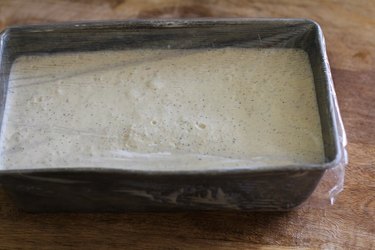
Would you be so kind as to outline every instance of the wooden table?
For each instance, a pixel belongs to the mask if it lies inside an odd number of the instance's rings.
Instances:
[[[320,23],[325,33],[337,94],[348,136],[350,163],[346,170],[345,190],[338,196],[335,206],[309,205],[288,213],[193,212],[177,213],[89,214],[28,214],[17,210],[0,188],[0,249],[57,249],[64,248],[97,249],[107,248],[130,249],[164,248],[171,249],[188,248],[211,249],[243,248],[282,249],[298,248],[349,249],[375,249],[375,17],[375,0],[339,1],[261,0],[201,1],[155,0],[151,1],[137,0],[87,0],[71,1],[35,0],[31,1],[13,0],[0,0],[0,29],[17,24],[46,23],[58,21],[162,17],[163,18],[184,17],[302,17],[314,19]]]

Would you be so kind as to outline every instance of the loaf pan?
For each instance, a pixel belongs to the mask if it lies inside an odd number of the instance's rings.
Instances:
[[[1,103],[0,122],[3,118],[9,73],[12,64],[18,56],[30,54],[108,50],[117,50],[133,48],[163,48],[184,49],[234,47],[255,48],[300,48],[308,53],[313,72],[325,150],[325,163],[294,166],[279,166],[263,168],[250,168],[198,171],[151,171],[127,170],[104,168],[75,168],[14,170],[0,169],[0,183],[17,205],[24,210],[33,212],[58,211],[165,211],[188,210],[256,210],[266,211],[290,210],[300,205],[311,195],[325,171],[343,164],[345,156],[345,149],[342,142],[342,129],[340,123],[340,115],[337,107],[321,28],[313,21],[301,19],[228,19],[210,20],[146,20],[74,23],[9,27],[1,33],[0,84]]]

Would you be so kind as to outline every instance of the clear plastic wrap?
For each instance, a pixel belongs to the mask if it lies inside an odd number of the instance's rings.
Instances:
[[[344,186],[345,172],[345,168],[348,163],[348,157],[347,152],[348,151],[344,150],[339,163],[335,166],[326,170],[313,194],[306,203],[307,206],[321,208],[326,206],[333,205],[338,197],[339,193],[343,192]],[[340,113],[336,111],[339,111],[336,101],[336,97],[335,92],[333,86],[331,89],[331,94],[335,101],[335,111],[336,116],[335,118],[339,126],[339,140],[344,149],[346,147],[347,143],[346,135],[341,118]]]
[[[139,21],[51,25],[10,28],[2,34],[1,43],[2,118],[0,180],[22,208],[31,211],[93,211],[211,209],[267,210],[288,210],[301,204],[314,192],[308,203],[313,206],[333,204],[337,195],[343,188],[345,167],[347,163],[346,138],[338,107],[321,30],[317,24],[308,20],[282,19],[225,19],[216,20]],[[233,91],[235,81],[242,83],[252,78],[251,90],[245,91],[250,85],[239,85],[238,91]],[[122,82],[132,82],[132,88],[123,90]],[[241,120],[243,114],[253,117],[249,121]],[[163,89],[174,89],[169,96]],[[316,101],[317,111],[310,104]]]
[[[342,154],[339,159],[337,165],[333,167],[326,170],[319,184],[313,194],[311,198],[307,203],[312,207],[317,207],[326,206],[327,204],[332,205],[334,204],[339,193],[343,191],[344,187],[345,172],[345,168],[348,163],[348,157],[346,148],[347,144],[347,139],[345,130],[341,116],[333,81],[332,77],[329,63],[326,50],[325,40],[321,30],[320,32],[321,36],[322,50],[322,58],[326,64],[327,76],[327,81],[332,102],[332,112],[337,125],[338,138],[338,142],[339,146],[343,148]]]

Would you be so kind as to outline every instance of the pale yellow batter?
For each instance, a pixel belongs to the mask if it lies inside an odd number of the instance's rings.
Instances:
[[[307,54],[301,50],[289,49],[244,49],[227,48],[208,50],[133,50],[27,56],[18,57],[12,67],[1,136],[1,167],[8,169],[76,167],[94,167],[151,170],[196,170],[283,165],[288,164],[322,163],[324,159],[323,144],[312,73]]]

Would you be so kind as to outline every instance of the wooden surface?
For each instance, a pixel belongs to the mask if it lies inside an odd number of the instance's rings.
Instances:
[[[67,249],[71,248],[88,249],[147,249],[151,248],[164,249],[194,248],[203,249],[253,248],[272,249],[308,248],[335,249],[375,249],[375,17],[375,0],[341,1],[302,1],[298,0],[232,1],[182,1],[168,0],[164,1],[112,0],[103,1],[95,0],[66,1],[40,0],[27,1],[15,0],[0,0],[0,29],[16,24],[47,23],[56,21],[141,18],[158,17],[168,18],[175,17],[303,17],[315,19],[322,25],[325,35],[338,98],[348,135],[350,164],[346,171],[345,189],[339,196],[334,206],[328,207],[311,202],[306,206],[290,213],[256,213],[190,212],[169,214],[165,213],[99,214],[28,214],[17,210],[3,192],[0,188],[0,249]]]

